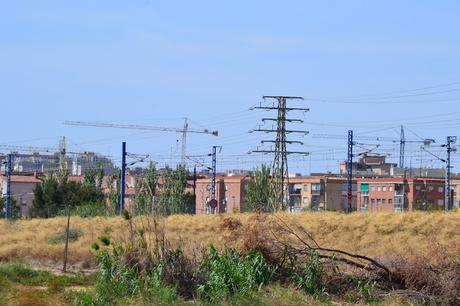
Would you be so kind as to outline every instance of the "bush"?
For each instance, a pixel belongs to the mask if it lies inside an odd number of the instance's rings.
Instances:
[[[320,260],[317,252],[312,251],[310,254],[310,257],[306,264],[304,269],[299,272],[294,271],[292,278],[294,283],[300,288],[310,294],[315,295],[320,295],[324,294],[325,290],[322,284],[322,280],[324,273],[323,265]],[[291,267],[294,269],[297,267]]]
[[[92,203],[86,203],[76,206],[72,209],[72,215],[79,216],[83,218],[101,216],[112,216],[116,213],[112,209],[102,202],[96,202]]]
[[[19,283],[25,285],[36,285],[45,283],[51,276],[51,273],[44,271],[40,271],[34,270],[28,266],[18,263],[2,265],[0,267],[0,278],[5,279],[14,283]]]
[[[65,230],[64,232],[56,234],[49,239],[49,243],[54,244],[56,244],[65,243],[66,239],[66,236],[67,234]],[[78,240],[82,235],[82,233],[80,230],[76,229],[69,229],[69,242],[73,242]]]
[[[141,285],[141,281],[136,273],[130,269],[124,264],[118,260],[117,256],[111,256],[107,250],[104,250],[96,256],[100,269],[100,275],[96,287],[96,297],[95,302],[99,305],[105,305],[112,304],[112,301],[118,298],[134,296],[140,292]]]
[[[205,261],[202,268],[207,271],[207,279],[198,289],[199,297],[206,301],[213,302],[220,301],[236,293],[243,295],[248,294],[266,284],[273,278],[276,268],[269,266],[263,256],[257,252],[250,253],[247,255],[241,255],[232,249],[219,253],[212,245],[209,251],[209,256]]]

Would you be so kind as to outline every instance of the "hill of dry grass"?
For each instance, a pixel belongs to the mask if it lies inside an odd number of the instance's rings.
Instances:
[[[460,236],[458,228],[460,221],[460,213],[426,213],[419,212],[402,214],[386,213],[357,213],[349,215],[334,213],[310,213],[288,214],[280,213],[275,216],[288,224],[301,226],[310,232],[323,247],[332,247],[367,255],[381,257],[390,254],[399,254],[409,251],[424,253],[435,244],[451,248],[457,246]],[[25,261],[34,263],[38,262],[48,265],[61,264],[63,255],[63,243],[50,243],[53,237],[65,231],[66,218],[46,219],[23,220],[12,222],[0,221],[0,261]],[[191,216],[187,215],[171,216],[164,221],[165,232],[172,243],[190,243],[207,246],[211,243],[221,247],[228,242],[228,235],[222,227],[225,218],[236,218],[244,224],[254,221],[250,214],[237,214],[233,215],[207,216]],[[89,245],[102,235],[124,237],[128,231],[126,221],[121,218],[84,218],[72,217],[71,228],[79,230],[83,235],[70,244],[70,262],[76,266],[90,262],[92,254]],[[136,222],[148,222],[150,221],[137,219]],[[235,242],[239,237],[233,237]]]

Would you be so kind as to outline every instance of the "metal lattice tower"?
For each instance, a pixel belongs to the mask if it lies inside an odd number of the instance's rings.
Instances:
[[[303,145],[303,142],[294,140],[287,140],[287,134],[293,134],[298,133],[306,135],[309,132],[301,130],[292,130],[287,128],[286,123],[296,122],[303,123],[303,120],[299,119],[287,118],[288,111],[299,111],[306,112],[310,110],[307,108],[287,107],[287,100],[303,100],[303,97],[285,96],[263,96],[263,100],[270,99],[276,100],[272,106],[265,106],[261,105],[251,109],[260,109],[270,111],[270,110],[277,111],[277,118],[262,118],[262,122],[270,121],[274,121],[277,125],[276,129],[269,129],[263,128],[255,129],[249,132],[255,132],[276,133],[276,140],[262,140],[261,144],[270,143],[274,143],[274,147],[270,150],[262,149],[253,150],[254,153],[274,153],[274,158],[271,166],[272,184],[273,194],[272,205],[274,210],[286,210],[289,204],[290,207],[289,194],[288,155],[293,154],[297,154],[308,155],[308,152],[296,151],[288,151],[287,144],[298,144]]]

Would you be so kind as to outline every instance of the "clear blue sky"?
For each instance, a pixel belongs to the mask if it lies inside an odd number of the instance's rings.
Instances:
[[[292,160],[292,169],[300,172],[337,170],[337,159],[345,159],[346,129],[353,128],[356,134],[398,137],[397,125],[404,124],[418,135],[443,141],[446,135],[457,135],[460,125],[460,21],[460,1],[236,1],[76,0],[72,1],[2,0],[0,4],[0,92],[2,127],[0,143],[41,146],[57,146],[59,136],[66,135],[72,150],[93,150],[118,157],[120,142],[125,139],[131,152],[152,154],[153,158],[163,163],[168,162],[172,151],[176,162],[180,154],[177,144],[178,134],[142,133],[133,131],[62,126],[63,120],[78,120],[180,127],[184,116],[191,118],[191,127],[219,129],[221,137],[194,135],[189,137],[189,154],[207,154],[213,144],[223,146],[220,168],[251,168],[264,159],[257,156],[236,156],[255,148],[260,137],[247,134],[267,114],[247,111],[265,95],[297,95],[306,97],[304,104],[312,110],[306,115],[304,128],[312,134],[305,138],[305,150],[312,152],[311,158]],[[413,146],[405,163],[422,163],[427,166],[441,166],[439,162],[431,161]],[[312,137],[321,133],[345,135],[343,140],[326,140]],[[390,160],[398,160],[397,147],[387,145],[379,152],[390,154]],[[407,138],[418,139],[413,133],[406,131]]]

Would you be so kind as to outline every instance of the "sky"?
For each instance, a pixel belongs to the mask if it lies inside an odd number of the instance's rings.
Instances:
[[[306,173],[338,170],[338,161],[346,158],[346,134],[351,128],[357,136],[381,136],[399,138],[400,124],[406,127],[405,133],[408,140],[435,139],[437,144],[428,150],[441,157],[445,157],[444,143],[447,135],[457,135],[460,125],[460,1],[242,1],[66,0],[0,0],[0,94],[2,129],[0,144],[57,147],[60,136],[66,136],[69,151],[95,151],[120,161],[121,141],[126,141],[129,153],[149,154],[151,159],[162,164],[180,162],[181,134],[62,125],[64,120],[136,124],[181,128],[185,117],[189,118],[190,128],[219,130],[219,137],[189,133],[187,154],[194,160],[210,164],[209,154],[213,145],[223,146],[217,162],[220,170],[235,168],[252,169],[273,157],[247,153],[261,146],[259,141],[275,136],[247,132],[262,125],[260,118],[274,116],[269,112],[248,109],[263,102],[262,95],[303,96],[304,100],[289,105],[310,108],[309,112],[289,116],[304,119],[304,124],[291,124],[292,128],[308,130],[310,135],[298,138],[305,144],[291,149],[311,152],[309,157],[290,156],[289,164],[291,171]],[[406,165],[440,167],[443,163],[420,149],[420,143],[413,142],[406,148]],[[356,147],[356,153],[369,151],[388,155],[388,161],[399,161],[398,143],[368,140]],[[453,154],[454,171],[460,171],[460,155]],[[338,139],[321,138],[323,134],[344,136]]]

